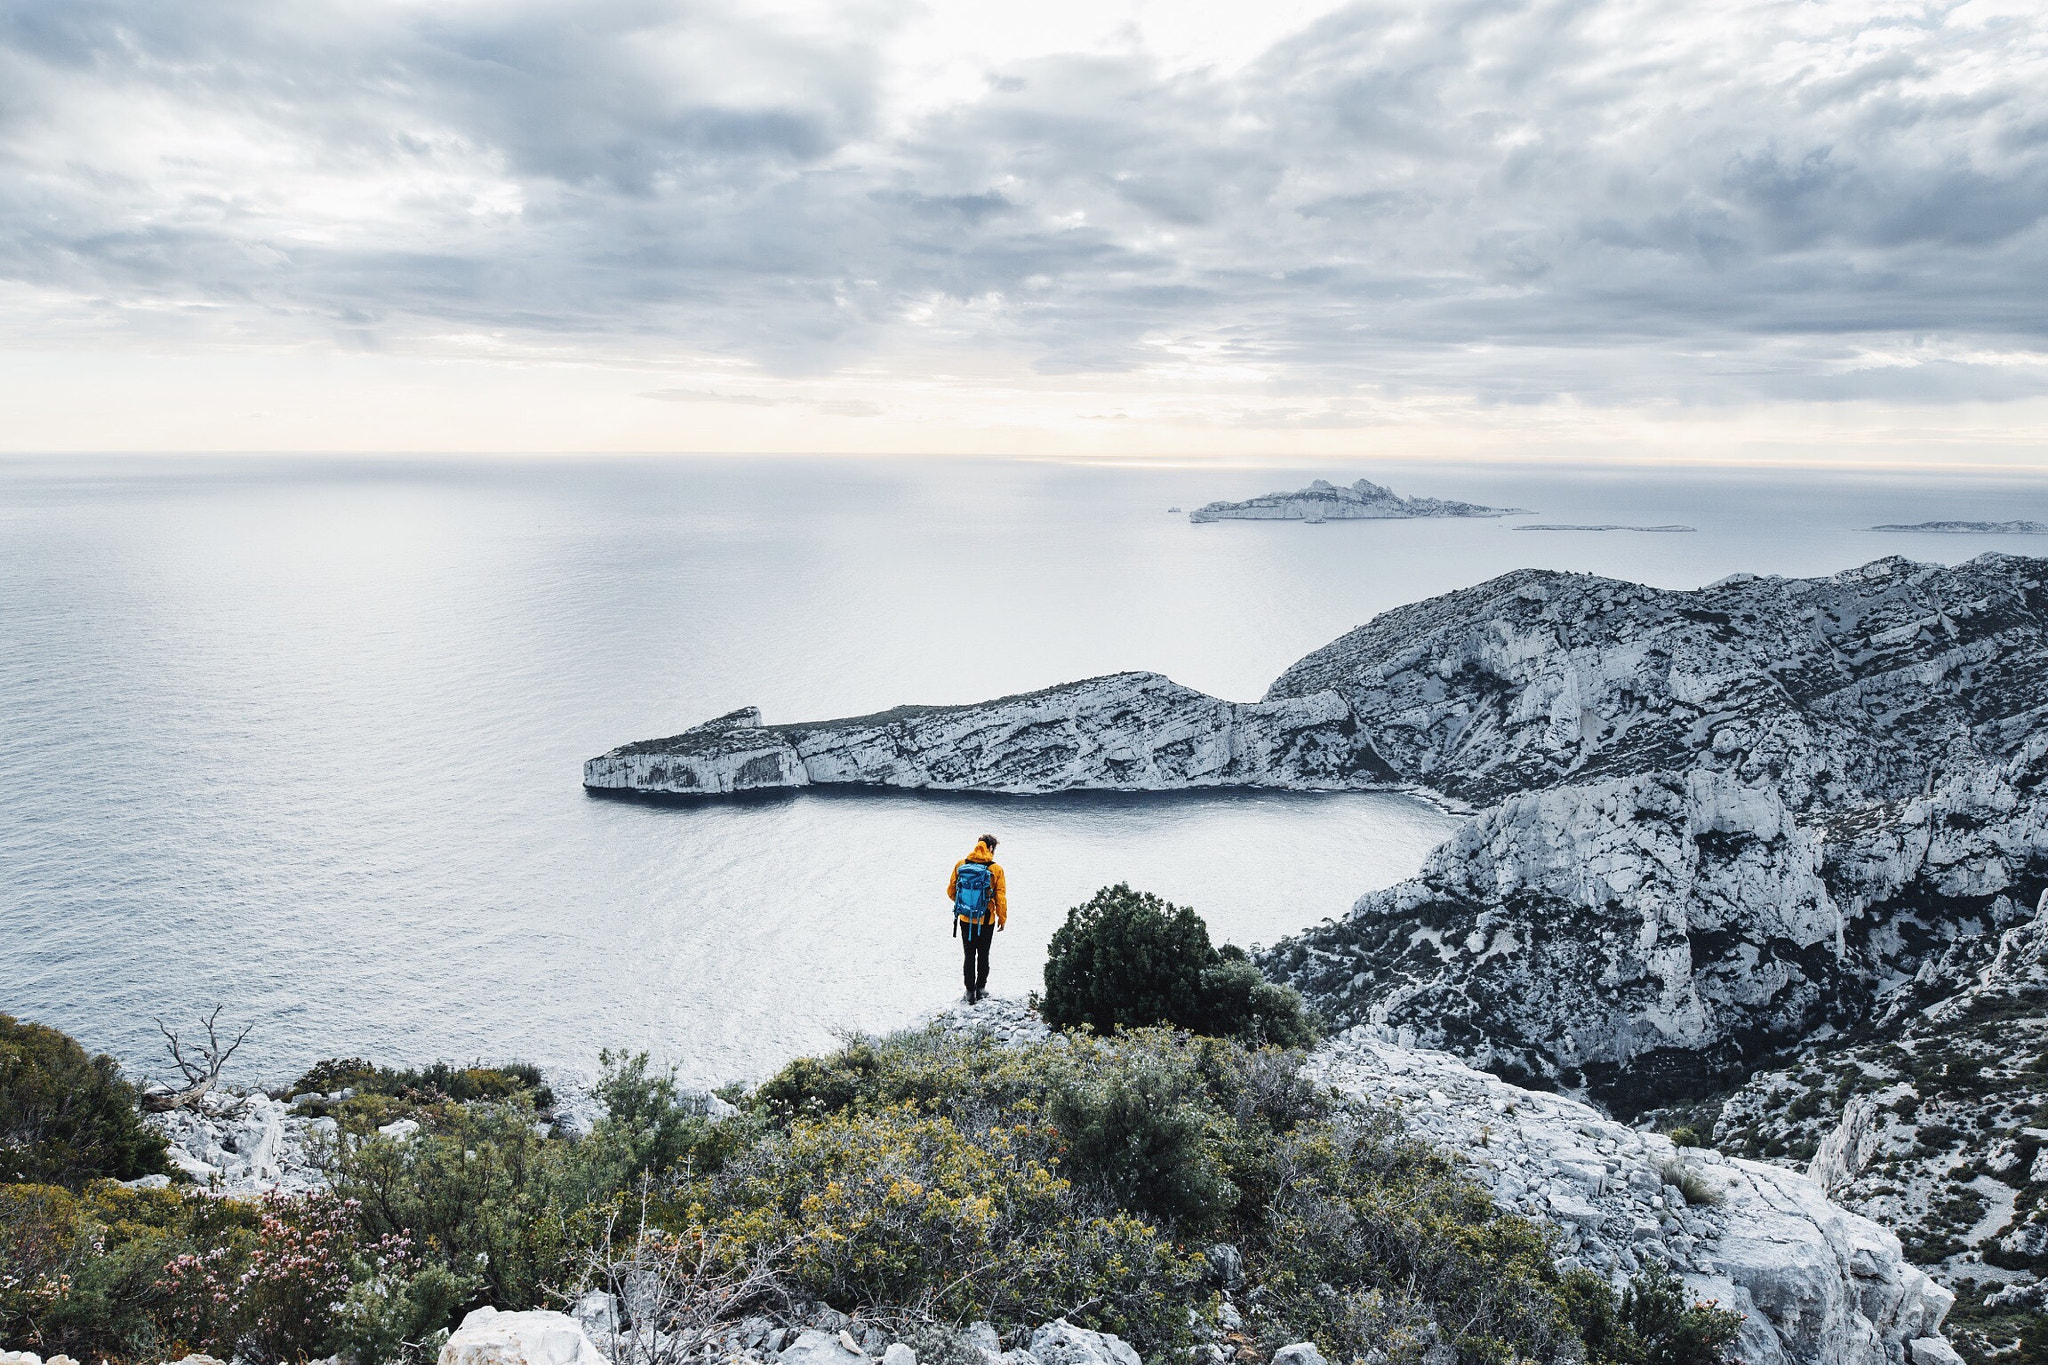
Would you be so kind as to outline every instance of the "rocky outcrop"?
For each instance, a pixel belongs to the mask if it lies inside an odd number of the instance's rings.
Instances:
[[[1947,1350],[1939,1333],[1954,1296],[1904,1260],[1898,1237],[1831,1203],[1818,1183],[1791,1171],[1702,1148],[1679,1148],[1663,1135],[1633,1131],[1574,1099],[1518,1088],[1446,1054],[1403,1047],[1359,1026],[1320,1048],[1308,1064],[1315,1077],[1360,1100],[1397,1105],[1411,1132],[1466,1159],[1500,1205],[1553,1226],[1561,1237],[1562,1265],[1582,1265],[1619,1284],[1653,1258],[1676,1270],[1694,1294],[1746,1315],[1736,1355],[1750,1365],[1896,1365],[1914,1351]]]
[[[1338,692],[1399,776],[1474,802],[1497,802],[1434,854],[1418,879],[1363,898],[1348,917],[1276,947],[1265,964],[1342,1021],[1387,1025],[1512,1074],[1525,1070],[1585,1085],[1626,1110],[1677,1090],[1739,1080],[1756,1057],[1822,1029],[1846,1030],[1882,1011],[1885,993],[1939,961],[1957,935],[1986,930],[2000,896],[2036,894],[2048,877],[2048,591],[2048,561],[1990,554],[1953,569],[1886,559],[1824,580],[1737,578],[1698,592],[1673,593],[1581,575],[1527,571],[1387,614],[1293,666],[1267,698]]]
[[[1395,519],[1431,517],[1493,517],[1524,514],[1525,509],[1487,507],[1459,501],[1401,496],[1385,487],[1361,478],[1350,486],[1337,486],[1319,478],[1303,489],[1292,492],[1277,492],[1240,502],[1214,501],[1188,514],[1191,522],[1200,523],[1227,520],[1290,520],[1314,522],[1333,520]]]
[[[547,1310],[503,1312],[487,1306],[470,1311],[444,1344],[438,1356],[438,1365],[611,1365],[572,1316]]]
[[[1392,776],[1335,692],[1256,703],[1225,702],[1150,673],[1125,673],[973,705],[907,706],[863,718],[766,726],[755,709],[744,709],[666,739],[628,744],[585,763],[584,786],[600,792],[701,796],[831,785],[984,792],[1155,791],[1213,787],[1337,789],[1384,785]]]
[[[2048,1127],[2048,997],[2048,893],[2030,915],[2008,897],[1997,902],[1988,925],[1969,925],[1922,972],[1883,997],[1883,1013],[1867,1035],[1815,1039],[1747,1080],[1720,1104],[1713,1118],[1713,1137],[1727,1149],[1786,1164],[1801,1164],[1845,1206],[1899,1231],[1910,1255],[1950,1282],[1981,1281],[2037,1294],[2048,1280]]]
[[[2028,520],[2017,520],[2000,522],[1955,520],[1941,520],[1910,524],[1888,524],[1871,527],[1872,531],[1889,532],[1912,532],[1958,534],[2048,534],[2048,523]]]
[[[145,1121],[169,1138],[168,1163],[201,1187],[223,1195],[247,1198],[274,1190],[295,1193],[324,1188],[327,1182],[320,1160],[321,1145],[332,1141],[338,1128],[335,1120],[294,1112],[292,1106],[259,1093],[243,1096],[222,1091],[206,1096],[192,1108],[148,1115]],[[161,1181],[164,1177],[144,1177],[149,1181]]]

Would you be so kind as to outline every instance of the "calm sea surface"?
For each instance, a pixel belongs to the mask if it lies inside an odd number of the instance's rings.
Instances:
[[[1889,520],[2048,518],[2048,486],[2013,482],[1491,468],[1161,469],[970,461],[612,460],[461,462],[70,461],[0,463],[0,1011],[57,1025],[139,1067],[154,1059],[154,1016],[184,1020],[217,1002],[254,1029],[241,1079],[280,1081],[317,1056],[354,1053],[392,1061],[517,1056],[586,1068],[600,1047],[650,1048],[699,1083],[751,1077],[846,1030],[890,1028],[959,994],[941,887],[980,831],[999,833],[1015,906],[991,985],[1018,994],[1036,985],[1045,941],[1070,904],[1119,879],[1196,906],[1223,940],[1269,942],[1414,871],[1452,821],[1398,795],[981,799],[829,794],[691,809],[586,798],[582,759],[750,703],[776,721],[856,714],[903,702],[964,702],[1137,667],[1231,698],[1254,699],[1288,663],[1381,610],[1525,565],[1592,570],[1669,586],[1696,586],[1736,571],[1824,574],[1888,553],[1952,562],[1992,548],[2048,554],[2043,538],[1879,535],[1858,528]],[[1542,522],[1692,523],[1698,535],[1515,532],[1500,521],[1192,525],[1166,508],[1296,486],[1319,474],[1538,510]]]

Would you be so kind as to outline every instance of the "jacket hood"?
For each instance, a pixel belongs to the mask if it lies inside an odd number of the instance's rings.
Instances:
[[[977,841],[972,852],[968,855],[966,860],[984,863],[990,863],[994,861],[993,854],[984,842]]]

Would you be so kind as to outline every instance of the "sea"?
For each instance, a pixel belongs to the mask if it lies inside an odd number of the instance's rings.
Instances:
[[[585,794],[583,759],[753,704],[771,721],[855,715],[898,704],[969,702],[1119,670],[1150,669],[1225,698],[1254,699],[1292,661],[1388,608],[1533,565],[1691,588],[1737,573],[1828,574],[1889,554],[1952,563],[1989,550],[2048,554],[2048,537],[1875,533],[1879,522],[2048,519],[2048,482],[1987,475],[1373,462],[1370,466],[761,457],[488,459],[158,458],[0,461],[0,1012],[60,1027],[140,1075],[163,1071],[158,1022],[188,1034],[210,1010],[247,1039],[226,1078],[280,1086],[317,1058],[357,1055],[388,1063],[526,1059],[587,1076],[602,1050],[647,1051],[692,1086],[747,1081],[853,1034],[905,1027],[961,994],[943,883],[979,833],[998,834],[1013,906],[990,986],[1012,996],[1037,987],[1049,934],[1097,888],[1121,882],[1196,908],[1217,940],[1262,945],[1347,910],[1358,895],[1413,875],[1456,818],[1406,793],[979,797],[836,791],[697,805],[647,805]],[[1186,508],[1360,475],[1408,492],[1532,510],[1507,519],[1191,525]],[[1516,531],[1528,524],[1691,525],[1693,532]]]

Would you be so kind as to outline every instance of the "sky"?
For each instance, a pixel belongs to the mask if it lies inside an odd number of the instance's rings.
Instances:
[[[1680,4],[1642,0],[1236,0],[837,0],[181,0],[0,0],[0,451],[774,451],[1136,457],[1372,456],[2048,467],[2048,10],[2037,0]]]

